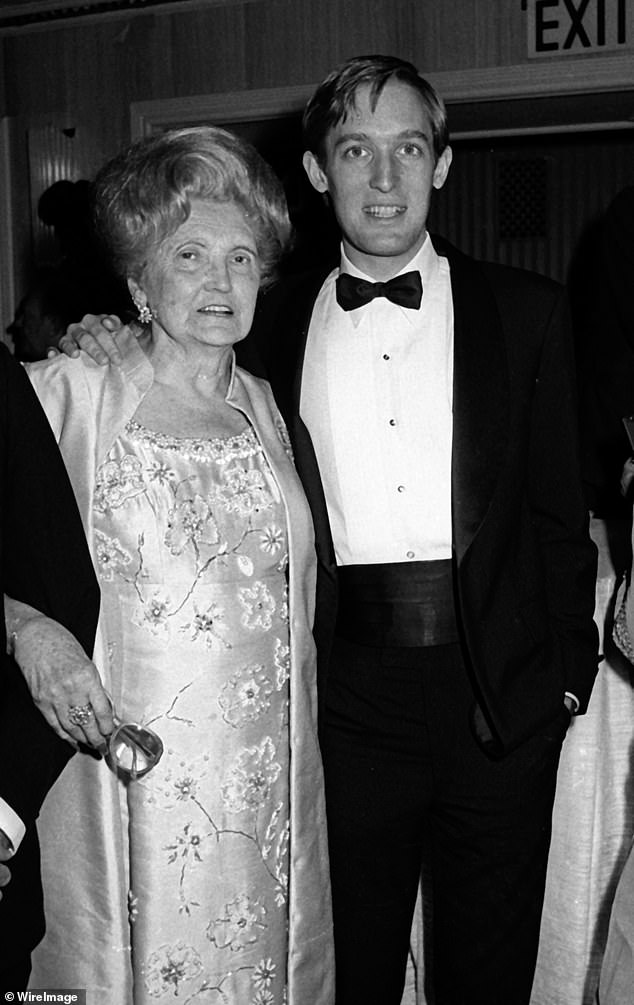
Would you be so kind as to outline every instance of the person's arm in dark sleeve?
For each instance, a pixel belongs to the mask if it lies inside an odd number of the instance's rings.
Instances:
[[[2,592],[32,607],[66,627],[80,643],[88,655],[92,652],[99,607],[99,591],[72,489],[50,427],[25,372],[3,347],[0,358],[0,399],[3,446],[0,479],[2,525],[1,530]],[[33,702],[21,672],[7,653],[5,625],[2,617],[0,631],[0,795],[28,826],[36,817],[47,792],[73,753],[72,747],[54,733]]]

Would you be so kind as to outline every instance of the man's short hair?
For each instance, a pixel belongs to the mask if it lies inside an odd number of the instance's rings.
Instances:
[[[419,93],[430,118],[435,159],[439,158],[449,141],[446,111],[444,102],[429,82],[424,79],[413,64],[396,57],[379,55],[353,57],[330,73],[318,87],[306,106],[303,118],[304,147],[313,153],[320,163],[324,164],[326,155],[325,143],[328,133],[355,109],[357,89],[368,84],[370,88],[370,108],[374,111],[380,95],[387,82],[393,79],[407,84]]]

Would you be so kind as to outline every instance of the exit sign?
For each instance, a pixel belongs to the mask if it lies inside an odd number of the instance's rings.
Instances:
[[[528,57],[533,57],[578,55],[633,47],[633,14],[634,0],[522,0],[522,9],[527,12],[528,40]]]

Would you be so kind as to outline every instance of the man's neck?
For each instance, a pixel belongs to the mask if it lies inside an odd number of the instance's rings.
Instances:
[[[343,238],[342,243],[345,256],[352,265],[370,279],[376,282],[387,282],[403,271],[416,256],[427,239],[427,233],[422,241],[402,255],[394,256],[374,256],[361,252]]]

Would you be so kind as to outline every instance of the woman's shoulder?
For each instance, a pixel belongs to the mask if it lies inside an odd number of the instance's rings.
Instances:
[[[28,374],[35,386],[68,385],[72,387],[83,385],[95,387],[105,383],[115,377],[127,377],[139,369],[151,371],[151,364],[138,344],[135,335],[128,329],[123,329],[115,336],[122,358],[121,365],[109,362],[105,365],[99,364],[87,353],[82,351],[75,357],[70,357],[63,353],[32,363],[25,364]]]
[[[82,352],[80,356],[71,358],[61,353],[51,357],[33,362],[25,363],[24,367],[32,383],[37,387],[52,386],[58,384],[67,384],[71,385],[82,383],[86,379],[84,375],[86,371],[91,369],[88,361],[96,366],[93,361]]]

